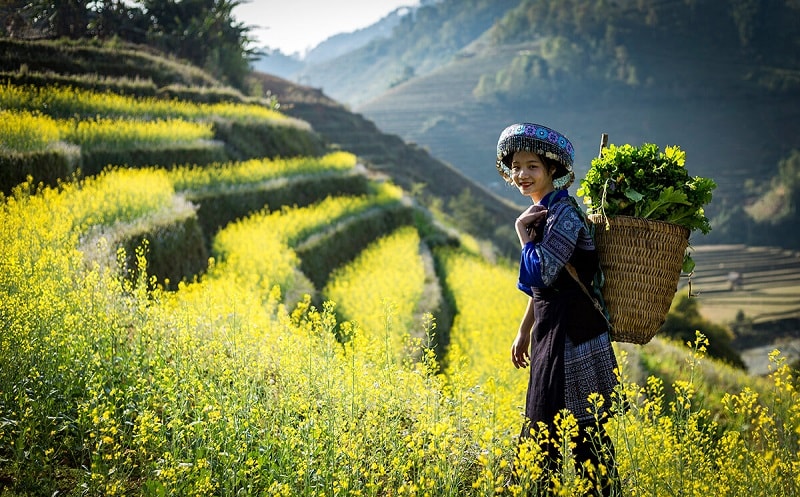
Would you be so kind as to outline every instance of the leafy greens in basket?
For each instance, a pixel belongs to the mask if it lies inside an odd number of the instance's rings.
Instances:
[[[583,198],[589,214],[602,214],[606,219],[618,215],[631,216],[674,223],[693,231],[698,229],[705,234],[712,230],[703,207],[710,202],[716,183],[709,178],[691,177],[685,167],[685,153],[677,146],[667,146],[662,153],[657,145],[646,143],[639,148],[627,144],[620,146],[611,145],[602,149],[600,157],[593,159],[590,168],[576,193]]]

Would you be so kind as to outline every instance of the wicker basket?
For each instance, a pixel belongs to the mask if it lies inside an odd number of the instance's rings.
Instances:
[[[613,330],[612,337],[615,341],[642,344],[649,342],[658,331],[664,322],[677,288],[685,252],[688,245],[689,229],[675,224],[627,216],[617,216],[609,219],[610,230],[606,230],[604,217],[592,214],[589,219],[596,225],[595,240],[605,281],[602,293],[607,306]]]

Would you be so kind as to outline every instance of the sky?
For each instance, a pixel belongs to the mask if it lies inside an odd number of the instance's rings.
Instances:
[[[236,8],[232,13],[236,19],[251,27],[251,36],[258,40],[256,46],[260,48],[266,46],[273,49],[279,49],[286,54],[298,53],[302,56],[310,49],[335,34],[351,32],[375,23],[398,7],[418,5],[420,0],[250,0]]]

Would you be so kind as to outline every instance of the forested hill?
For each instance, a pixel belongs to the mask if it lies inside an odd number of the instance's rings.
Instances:
[[[608,132],[612,143],[679,145],[687,151],[690,174],[712,177],[719,185],[709,209],[715,228],[705,242],[769,243],[798,248],[800,237],[786,237],[786,228],[796,224],[800,158],[800,3],[796,0],[617,0],[522,0],[497,2],[444,0],[407,16],[389,39],[379,40],[316,69],[304,81],[351,105],[383,129],[428,148],[436,156],[456,166],[474,180],[515,201],[515,193],[501,186],[492,167],[496,137],[505,125],[523,120],[540,121],[564,130],[576,145],[576,173],[580,179],[596,154],[600,133]]]
[[[352,104],[362,103],[378,96],[388,89],[406,81],[433,71],[457,57],[457,53],[489,29],[520,1],[518,0],[446,0],[438,2],[423,2],[421,6],[400,19],[391,36],[377,39],[366,45],[339,57],[319,64],[310,64],[294,78],[312,86],[320,87],[335,100]]]
[[[589,81],[611,86],[603,91],[637,88],[661,92],[667,90],[681,96],[688,90],[680,85],[698,86],[697,70],[706,69],[726,77],[726,82],[743,90],[764,90],[777,93],[796,92],[800,86],[800,2],[794,0],[509,0],[446,0],[425,5],[403,18],[390,37],[378,39],[331,62],[305,71],[302,80],[320,87],[337,100],[356,105],[403,82],[432,72],[462,57],[503,46],[534,44],[505,61],[504,71],[487,71],[477,91],[480,96],[504,95],[519,99],[526,89],[563,93],[566,87],[583,92],[582,83]],[[345,74],[367,75],[358,79],[360,86],[345,83]]]

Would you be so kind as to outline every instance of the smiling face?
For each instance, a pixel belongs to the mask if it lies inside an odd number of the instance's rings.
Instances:
[[[510,166],[511,172],[511,179],[514,184],[522,194],[531,198],[533,202],[538,202],[548,193],[554,190],[553,179],[555,168],[551,168],[536,154],[525,150],[514,152]]]

